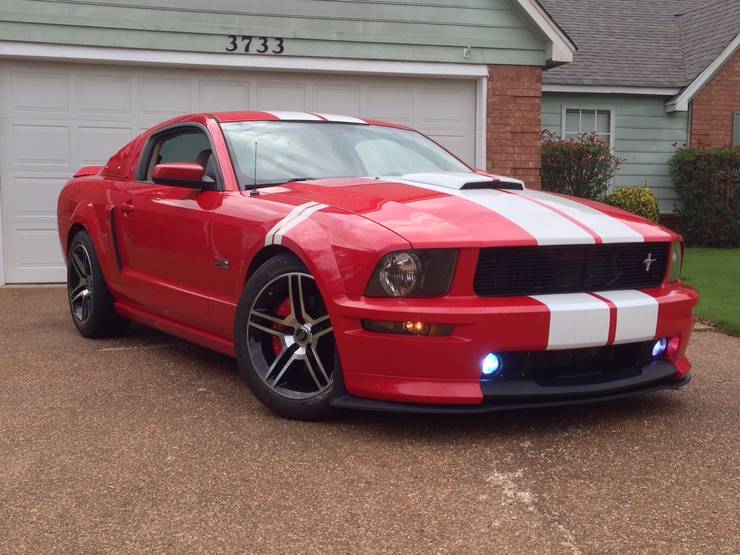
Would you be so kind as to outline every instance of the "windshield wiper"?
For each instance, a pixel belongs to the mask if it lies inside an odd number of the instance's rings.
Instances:
[[[311,177],[296,177],[285,180],[281,180],[276,182],[263,183],[248,185],[244,186],[246,190],[265,187],[281,185],[293,182],[313,180],[321,178]]]

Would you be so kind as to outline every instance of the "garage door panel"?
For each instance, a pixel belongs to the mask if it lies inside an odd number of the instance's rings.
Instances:
[[[249,83],[233,81],[205,81],[200,83],[199,92],[199,100],[198,111],[232,111],[245,110],[249,105]]]
[[[474,91],[448,88],[440,89],[435,88],[431,89],[423,88],[419,90],[419,119],[426,128],[440,127],[444,129],[464,131],[474,124],[474,114],[469,110],[470,105],[475,103]]]
[[[61,254],[61,249],[56,230],[45,226],[35,226],[31,224],[24,224],[15,226],[3,226],[4,252],[6,263],[6,281],[13,283],[57,282],[66,281],[66,273]]]
[[[56,233],[56,200],[63,185],[80,165],[100,165],[132,138],[157,123],[183,113],[259,109],[307,111],[357,115],[409,124],[427,133],[470,163],[475,156],[475,81],[467,81],[318,74],[302,74],[229,70],[200,70],[42,62],[0,62],[0,206],[4,271],[6,282],[64,281],[65,273]]]
[[[306,102],[306,87],[304,83],[285,80],[286,81],[275,81],[269,80],[265,82],[259,82],[256,87],[257,91],[255,109],[260,110],[292,110],[303,111],[307,109]]]
[[[367,89],[367,97],[365,109],[365,114],[369,117],[375,119],[381,119],[395,121],[401,123],[411,123],[415,119],[416,107],[416,93],[413,87],[385,86],[369,86]]]
[[[69,111],[69,76],[62,73],[26,72],[15,72],[10,75],[12,93],[10,111],[18,113],[28,112],[43,113],[65,113]]]
[[[168,78],[150,78],[140,78],[138,99],[141,112],[146,115],[160,114],[166,117],[193,112],[191,97],[191,83],[190,79]]]
[[[8,225],[26,223],[43,224],[56,227],[56,205],[58,196],[68,178],[66,174],[46,175],[17,175],[11,172],[4,172],[0,178],[4,184],[2,202],[2,221]]]
[[[7,138],[11,154],[9,162],[17,167],[30,166],[51,166],[70,165],[70,142],[71,134],[69,125],[45,125],[41,123],[11,123],[10,128],[10,133]]]
[[[323,113],[334,113],[350,115],[359,115],[363,113],[361,106],[361,89],[359,86],[334,84],[316,84],[313,90],[313,102],[311,108],[312,111]]]
[[[130,116],[133,112],[132,97],[132,77],[109,74],[94,75],[90,74],[82,74],[77,76],[75,84],[76,96],[76,112],[82,116]]]
[[[77,153],[77,165],[104,165],[110,157],[114,153],[131,140],[135,135],[131,127],[80,126],[76,131],[76,144],[74,149]]]

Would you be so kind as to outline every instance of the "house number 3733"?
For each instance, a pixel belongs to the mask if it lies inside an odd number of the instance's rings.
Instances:
[[[282,54],[285,50],[285,40],[281,37],[258,37],[246,35],[227,35],[227,43],[225,49],[226,52],[236,52],[264,54]]]

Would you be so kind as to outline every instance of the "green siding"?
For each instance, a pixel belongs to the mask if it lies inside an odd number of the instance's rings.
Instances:
[[[614,136],[613,146],[615,154],[624,160],[613,182],[615,188],[627,185],[642,185],[646,183],[653,189],[659,202],[661,212],[666,213],[674,211],[676,198],[669,172],[668,162],[675,150],[674,144],[682,145],[688,142],[688,114],[684,112],[666,113],[664,105],[666,99],[661,97],[636,95],[595,95],[545,92],[542,101],[542,128],[561,133],[561,116],[563,107],[594,109],[612,109]]]
[[[278,0],[180,0],[176,2],[158,2],[146,0],[2,0],[3,8],[0,12],[0,40],[6,40],[220,53],[224,52],[227,34],[279,37],[286,38],[286,55],[393,60],[544,65],[546,40],[510,0],[422,0]],[[468,60],[463,56],[464,47],[473,47]]]

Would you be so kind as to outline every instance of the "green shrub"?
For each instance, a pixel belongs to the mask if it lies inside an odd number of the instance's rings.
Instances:
[[[683,148],[676,151],[670,162],[670,170],[679,201],[678,214],[682,222],[682,231],[688,243],[700,246],[723,247],[740,246],[740,149],[724,148]]]
[[[657,200],[654,194],[650,188],[646,186],[629,186],[620,188],[607,196],[604,201],[608,204],[627,211],[647,219],[657,222],[659,218],[659,210]]]
[[[544,131],[542,143],[542,189],[549,191],[571,195],[593,200],[603,200],[607,192],[609,184],[622,161],[612,154],[608,145],[602,141],[593,133],[579,135],[577,139],[563,139],[553,132]]]

